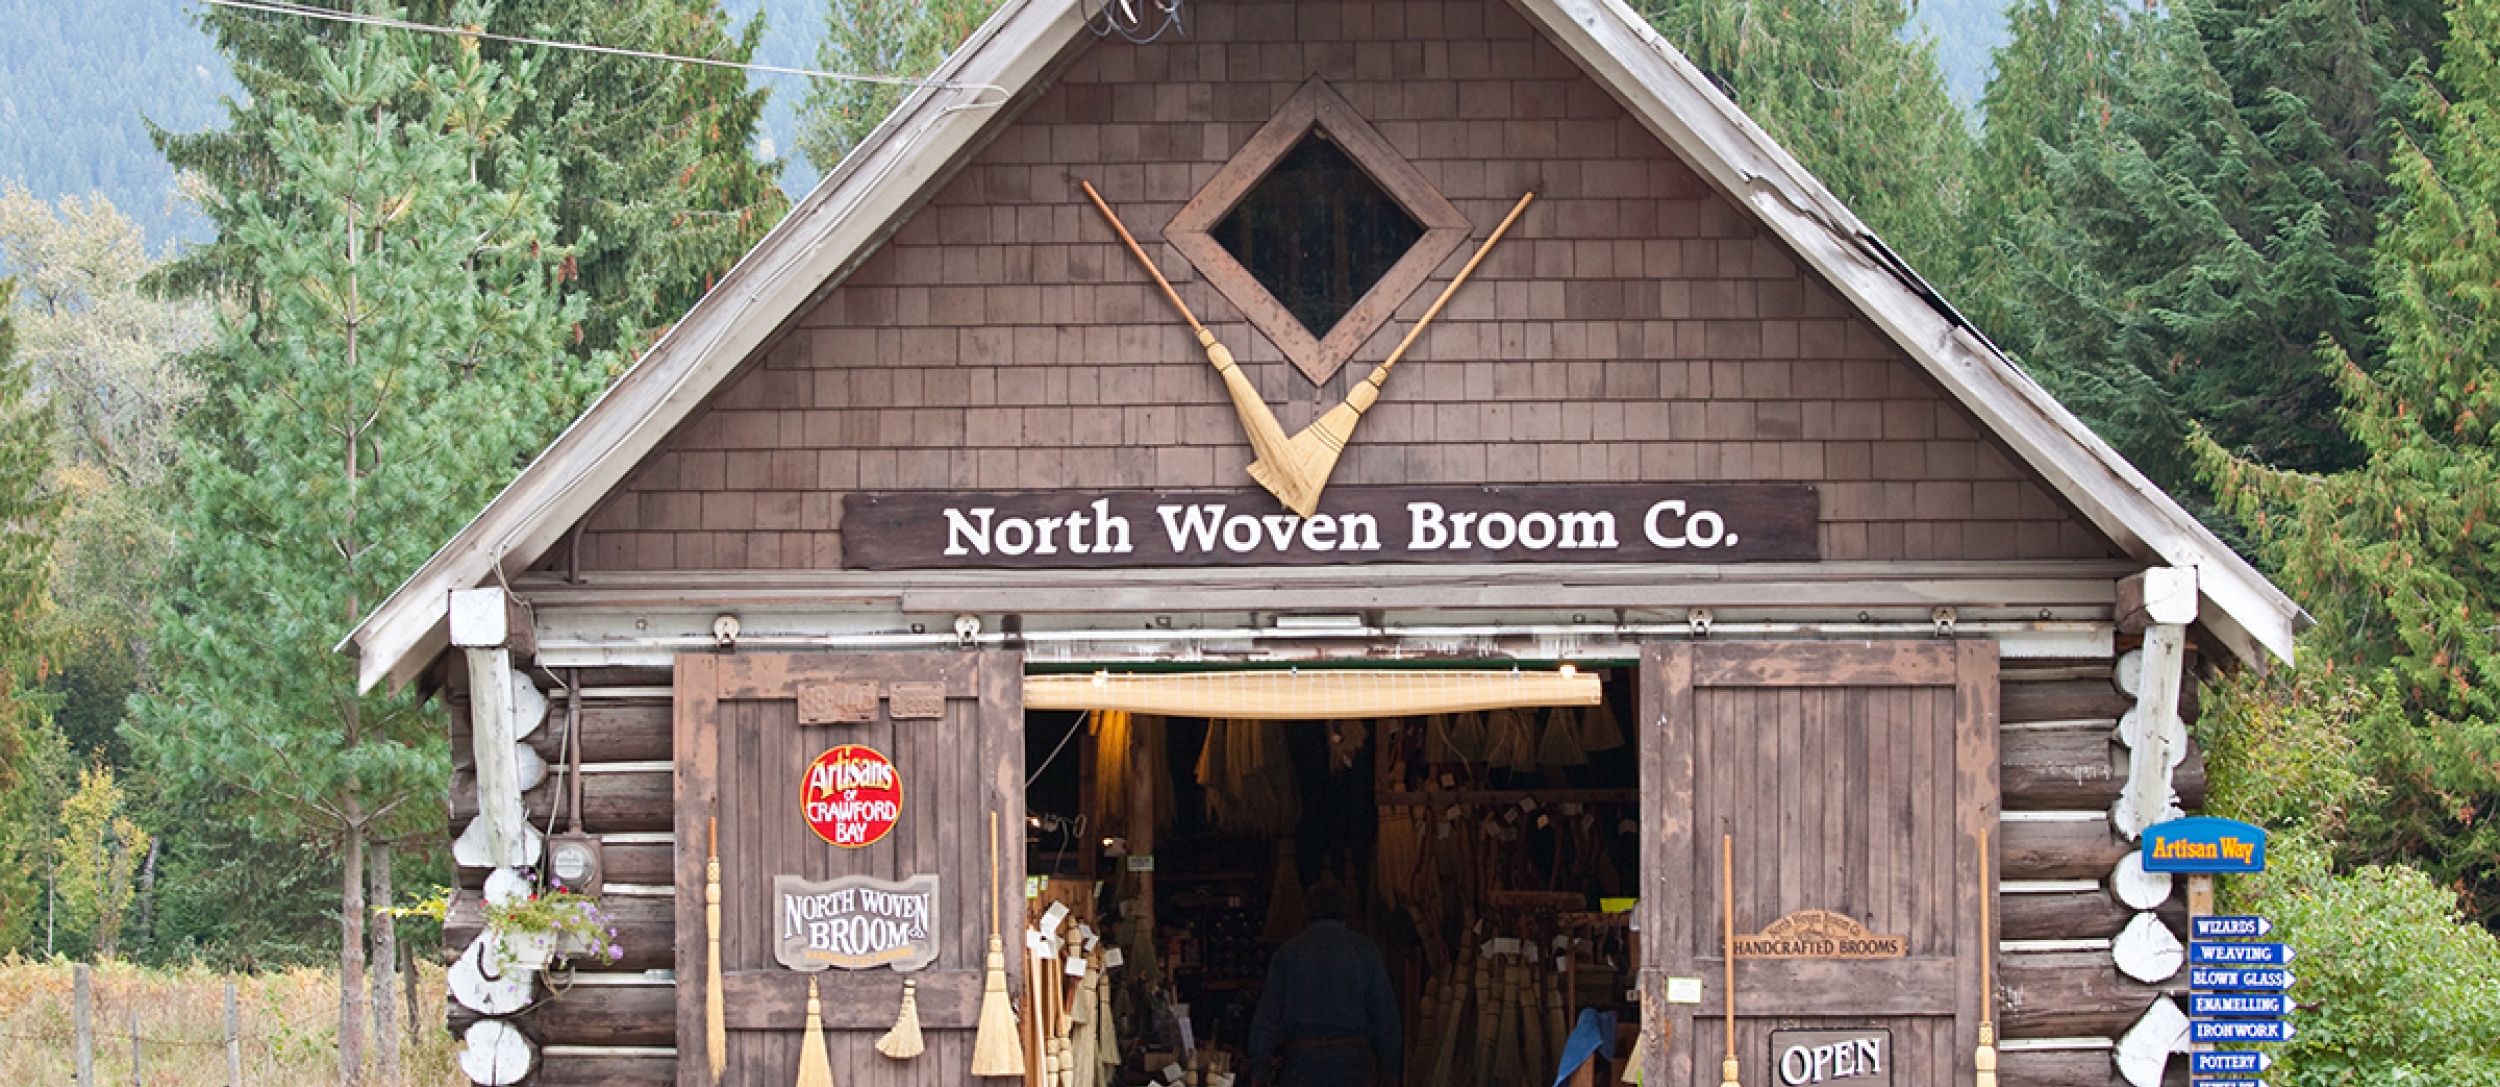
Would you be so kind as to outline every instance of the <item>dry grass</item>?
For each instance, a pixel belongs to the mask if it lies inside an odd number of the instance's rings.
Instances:
[[[307,1087],[338,1082],[336,1050],[338,990],[335,973],[307,968],[253,975],[228,975],[202,967],[155,969],[109,963],[93,970],[96,1083],[114,1085],[132,1083],[132,1015],[137,1017],[143,1087],[227,1087],[227,1064],[223,1041],[223,994],[226,981],[237,983],[244,1083],[250,1087]],[[0,958],[0,1084],[66,1087],[73,1079],[73,971],[67,962],[36,962]],[[403,1084],[413,1087],[465,1085],[454,1064],[455,1042],[441,1029],[444,994],[443,969],[420,963],[417,1031],[405,1035]]]

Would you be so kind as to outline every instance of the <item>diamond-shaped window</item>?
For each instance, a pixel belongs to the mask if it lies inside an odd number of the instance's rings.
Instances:
[[[1470,223],[1332,89],[1316,78],[1299,89],[1165,228],[1165,237],[1312,382],[1325,383],[1471,233]]]
[[[1215,226],[1212,237],[1315,336],[1324,336],[1424,234],[1424,228],[1375,183],[1319,128],[1306,134]]]

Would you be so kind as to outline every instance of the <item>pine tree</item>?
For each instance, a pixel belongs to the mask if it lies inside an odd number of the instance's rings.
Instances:
[[[2500,801],[2500,521],[2500,252],[2500,2],[2458,0],[2440,76],[2449,93],[2422,96],[2423,143],[2399,139],[2391,170],[2402,207],[2376,242],[2373,282],[2385,360],[2373,373],[2332,341],[2319,347],[2342,398],[2343,430],[2362,452],[2357,466],[2325,474],[2255,462],[2215,437],[2198,442],[2199,464],[2278,569],[2283,585],[2319,619],[2303,647],[2391,692],[2404,714],[2376,716],[2359,738],[2360,760],[2384,795],[2351,816],[2346,862],[2404,857],[2467,895],[2469,911],[2487,925],[2500,924],[2500,830],[2489,817]]]
[[[1641,7],[1645,16],[1929,281],[1948,287],[1963,280],[1967,263],[1958,227],[1966,213],[1973,139],[1946,91],[1931,41],[1903,39],[1909,9],[1897,0],[1801,0],[1773,5],[1746,0],[1649,0]]]
[[[537,74],[533,57],[513,53],[509,70],[466,47],[433,57],[407,34],[364,30],[309,54],[311,80],[255,101],[273,170],[267,191],[244,191],[219,212],[229,276],[256,299],[203,355],[209,397],[183,443],[171,584],[158,603],[162,650],[169,663],[162,691],[138,701],[133,741],[173,784],[216,798],[223,816],[264,836],[333,842],[338,863],[341,1082],[358,1083],[364,1059],[366,842],[423,826],[423,799],[441,795],[449,760],[439,720],[410,695],[358,695],[352,662],[332,650],[342,636],[580,409],[608,372],[576,363],[564,349],[585,308],[558,289],[573,256],[555,241],[558,161],[536,134],[512,123]]]
[[[1992,91],[1989,140],[1993,218],[1973,225],[1978,240],[1996,245],[1995,268],[1978,309],[1993,316],[1992,331],[2045,383],[2154,480],[2204,506],[2184,442],[2191,425],[2266,462],[2316,471],[2350,466],[2359,453],[2330,424],[2336,393],[2312,346],[2323,336],[2347,345],[2367,364],[2379,354],[2370,329],[2369,251],[2385,185],[2386,133],[2406,97],[2393,77],[2409,63],[2379,11],[2354,0],[2189,0],[2173,13],[2129,19],[2092,6],[2014,22],[2018,37]],[[2043,81],[2039,63],[2063,65]]]
[[[44,758],[48,728],[43,709],[30,690],[43,679],[42,648],[34,634],[44,627],[51,532],[59,502],[46,483],[52,463],[52,415],[32,397],[30,365],[16,357],[9,310],[0,306],[0,947],[19,946],[29,933],[27,921],[40,900],[43,844],[49,837],[43,770],[58,761]],[[0,297],[15,293],[14,281],[0,278]]]
[[[996,0],[827,0],[826,35],[817,52],[818,67],[829,72],[913,79],[928,76],[992,12]],[[898,106],[912,88],[904,84],[827,79],[814,85],[802,106],[797,145],[819,171],[827,174]]]
[[[583,360],[616,346],[637,350],[693,303],[788,210],[775,180],[779,167],[755,161],[749,152],[768,91],[747,89],[742,70],[560,50],[539,56],[536,88],[507,121],[515,132],[537,132],[559,163],[555,242],[572,248],[578,286],[589,308],[568,349]],[[228,127],[196,134],[155,133],[159,146],[176,166],[202,176],[220,197],[206,209],[220,240],[192,250],[156,278],[161,287],[174,292],[251,284],[232,239],[232,199],[243,191],[271,195],[276,183],[268,122],[256,103],[303,90],[315,70],[314,57],[358,33],[345,23],[215,9],[201,16],[248,96],[228,103]],[[506,0],[496,3],[414,0],[398,16],[435,25],[472,25],[493,33],[620,47],[743,63],[751,58],[763,30],[761,15],[734,35],[716,0]],[[477,45],[488,61],[509,62],[515,47],[487,39]],[[306,7],[363,11],[353,0],[307,0]],[[414,47],[428,54],[448,48],[447,39],[428,39]],[[478,165],[489,176],[503,167],[489,154]]]

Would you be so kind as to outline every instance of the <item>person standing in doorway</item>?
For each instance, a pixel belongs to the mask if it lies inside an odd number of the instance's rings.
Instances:
[[[1250,1031],[1251,1082],[1258,1087],[1394,1087],[1401,1082],[1403,1052],[1397,1003],[1383,957],[1371,939],[1350,930],[1345,923],[1351,904],[1346,888],[1324,879],[1306,893],[1309,928],[1282,945],[1273,957]]]

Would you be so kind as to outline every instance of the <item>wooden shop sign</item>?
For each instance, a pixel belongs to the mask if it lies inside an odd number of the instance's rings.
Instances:
[[[1737,958],[1803,958],[1876,959],[1905,957],[1907,948],[1907,935],[1877,935],[1846,914],[1816,909],[1795,911],[1774,921],[1759,934],[1735,937],[1735,953]]]
[[[1316,514],[1303,519],[1260,491],[887,492],[846,494],[842,529],[844,565],[852,569],[1189,567],[1414,563],[1719,563],[1816,560],[1820,555],[1816,488],[1800,484],[1591,484],[1587,485],[1342,487],[1329,489]]]
[[[775,957],[783,966],[806,973],[832,968],[859,970],[886,967],[906,972],[925,967],[937,957],[936,929],[939,876],[925,873],[897,883],[864,876],[848,876],[817,883],[789,874],[774,877]]]
[[[1893,1079],[1889,1030],[1870,1028],[1841,1030],[1774,1030],[1770,1036],[1770,1062],[1779,1083],[1787,1087],[1844,1081],[1852,1087],[1889,1087]]]
[[[858,848],[873,844],[890,832],[900,813],[903,786],[897,768],[884,754],[862,745],[840,745],[821,754],[807,767],[802,786],[802,813],[809,826],[826,841],[839,847]]]

